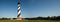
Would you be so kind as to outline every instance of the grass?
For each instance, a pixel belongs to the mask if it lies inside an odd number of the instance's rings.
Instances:
[[[22,21],[12,20],[0,20],[0,22],[20,22]]]
[[[0,22],[60,22],[60,21],[52,20],[20,20],[22,21],[14,20],[0,20]]]

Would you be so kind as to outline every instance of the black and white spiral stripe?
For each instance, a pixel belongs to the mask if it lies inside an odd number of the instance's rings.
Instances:
[[[20,4],[18,4],[18,16],[16,17],[19,17],[21,13]]]

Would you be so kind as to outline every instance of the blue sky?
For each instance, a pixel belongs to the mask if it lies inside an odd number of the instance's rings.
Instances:
[[[36,17],[40,16],[44,17],[51,16],[59,16],[60,14],[60,0],[22,0],[20,1],[21,5],[20,3],[21,9],[21,15],[23,18],[28,17]],[[10,17],[8,18],[13,17],[17,17],[18,13],[17,15],[17,6],[18,0],[0,0],[0,17]]]

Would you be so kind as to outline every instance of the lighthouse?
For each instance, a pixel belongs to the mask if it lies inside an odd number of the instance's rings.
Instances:
[[[17,20],[22,20],[21,13],[20,1],[21,0],[18,0],[18,8],[17,13],[18,11]]]

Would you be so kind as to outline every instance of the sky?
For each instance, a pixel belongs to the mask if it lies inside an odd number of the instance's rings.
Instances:
[[[22,18],[24,18],[28,17],[28,18],[32,17],[36,17],[40,16],[44,17],[51,16],[59,16],[60,14],[60,0],[20,0],[21,5],[20,3],[21,10],[21,14]],[[18,1],[19,0],[0,0],[0,18],[3,17],[12,18],[16,18],[18,14],[17,13],[17,9],[18,5],[17,7],[18,3],[17,5]]]

